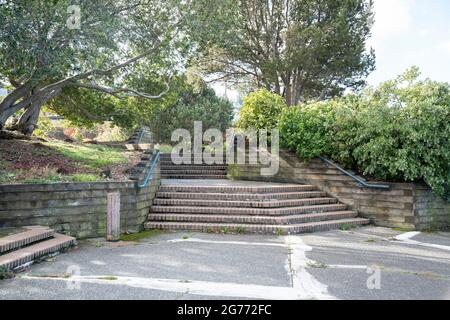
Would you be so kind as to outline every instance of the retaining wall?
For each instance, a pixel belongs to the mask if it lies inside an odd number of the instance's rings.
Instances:
[[[106,231],[107,193],[120,191],[121,197],[121,231],[142,231],[155,195],[160,184],[159,164],[155,169],[148,187],[138,188],[139,182],[112,182],[76,183],[0,185],[0,227],[16,227],[30,225],[40,225],[52,227],[57,231],[71,235],[78,238],[105,237]]]
[[[247,164],[241,165],[228,165],[228,176],[234,179],[268,181],[290,182],[314,185],[348,205],[359,212],[360,216],[369,218],[377,225],[391,227],[398,227],[422,230],[427,229],[450,229],[450,203],[434,194],[428,186],[418,183],[386,183],[391,186],[391,190],[371,189],[358,187],[356,181],[334,168],[329,166],[319,159],[314,159],[306,164],[294,154],[286,151],[280,151],[280,167],[277,175],[270,177],[265,177],[260,174],[261,165],[251,165]],[[384,181],[379,184],[386,184]]]

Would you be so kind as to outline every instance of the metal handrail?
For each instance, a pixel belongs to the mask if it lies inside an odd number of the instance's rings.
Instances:
[[[139,135],[139,137],[137,143],[137,144],[141,144],[140,143],[142,139],[144,134],[144,130],[142,128],[141,131]]]
[[[359,187],[362,187],[376,189],[382,189],[389,190],[391,186],[387,185],[379,184],[374,184],[368,183],[362,179],[349,172],[333,162],[324,157],[320,156],[319,155],[319,159],[332,166],[346,175],[357,181]]]
[[[155,153],[154,158],[152,164],[147,172],[145,177],[143,183],[138,186],[139,188],[143,188],[148,186],[149,180],[150,182],[153,174],[153,172],[155,167],[159,161],[160,157],[160,152],[156,150],[156,155]]]

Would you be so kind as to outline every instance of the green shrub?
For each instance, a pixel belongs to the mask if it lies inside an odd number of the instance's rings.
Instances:
[[[303,160],[309,160],[320,155],[330,154],[332,150],[334,117],[333,106],[334,102],[326,103],[308,104],[284,109],[280,117],[280,121],[279,125],[281,140],[281,146],[289,149],[297,153]]]
[[[151,127],[155,142],[164,143],[171,143],[171,136],[173,131],[180,128],[186,129],[193,135],[195,121],[201,121],[204,130],[211,128],[216,128],[224,132],[231,126],[233,117],[233,104],[226,99],[217,96],[212,88],[203,88],[200,92],[196,92],[192,88],[184,90],[177,102],[164,108],[159,108],[152,111],[149,116],[149,121],[148,125]]]
[[[374,178],[393,181],[424,181],[437,193],[449,199],[450,193],[450,88],[449,83],[441,83],[428,80],[418,81],[418,69],[413,68],[394,80],[385,82],[376,89],[369,89],[358,95],[353,95],[324,102],[312,103],[284,110],[279,123],[282,146],[293,151],[306,160],[322,155],[330,157],[348,168],[354,169],[360,173]]]
[[[242,129],[247,129],[251,128],[256,129],[271,129],[277,127],[279,117],[283,109],[287,106],[284,98],[265,89],[261,89],[254,92],[244,98],[244,102],[239,113],[239,119],[236,126]]]
[[[346,146],[352,150],[352,154],[357,166],[362,173],[382,179],[401,181],[414,181],[423,180],[438,193],[449,197],[450,173],[450,86],[446,83],[440,83],[429,80],[417,81],[418,73],[416,69],[412,69],[393,81],[388,81],[372,92],[366,92],[364,99],[368,101],[368,106],[358,113],[358,123],[352,132],[345,137],[349,142]]]

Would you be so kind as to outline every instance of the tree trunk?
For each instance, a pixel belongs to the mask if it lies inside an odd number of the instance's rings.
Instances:
[[[23,85],[10,93],[6,96],[0,104],[0,131],[4,128],[7,120],[15,113],[26,106],[24,101],[30,93],[30,89],[27,85]],[[19,99],[23,100],[20,102],[16,103]]]
[[[42,104],[40,100],[38,98],[38,100],[34,102],[28,107],[24,113],[20,118],[16,128],[16,130],[24,134],[25,135],[31,136],[34,131],[36,128],[39,117]]]
[[[300,98],[300,94],[299,89],[297,84],[295,84],[292,88],[292,105],[297,105],[299,104],[301,99]]]
[[[290,83],[286,83],[284,84],[285,86],[284,90],[285,94],[285,99],[288,106],[288,107],[292,106],[292,94],[291,85]]]
[[[0,130],[3,129],[6,122],[15,112],[25,108],[25,111],[17,123],[10,129],[18,131],[26,135],[31,135],[36,128],[41,108],[46,102],[55,97],[61,92],[61,87],[58,87],[46,90],[40,90],[39,86],[31,90],[29,89],[19,96],[16,92],[18,89],[10,93],[0,105]],[[4,102],[8,99],[8,105]],[[20,98],[21,100],[16,103]]]

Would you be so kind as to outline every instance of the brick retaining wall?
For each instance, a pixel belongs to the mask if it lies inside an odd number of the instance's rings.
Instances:
[[[411,228],[420,230],[427,229],[450,229],[450,202],[446,201],[433,193],[428,186],[417,183],[387,183],[391,186],[391,190],[371,189],[358,187],[356,181],[318,159],[305,163],[294,154],[286,151],[280,151],[280,168],[278,174],[273,177],[264,177],[260,175],[260,165],[228,165],[228,177],[235,179],[268,181],[289,182],[311,184],[328,193],[359,212],[360,216],[370,218],[376,225],[391,227]]]
[[[112,182],[78,183],[0,185],[0,227],[16,227],[30,225],[40,225],[52,227],[58,232],[62,232],[79,238],[102,237],[106,236],[106,223],[107,193],[119,191],[121,195],[121,226],[122,232],[131,231],[141,231],[160,183],[159,164],[155,169],[153,177],[147,188],[137,188],[138,182]]]

